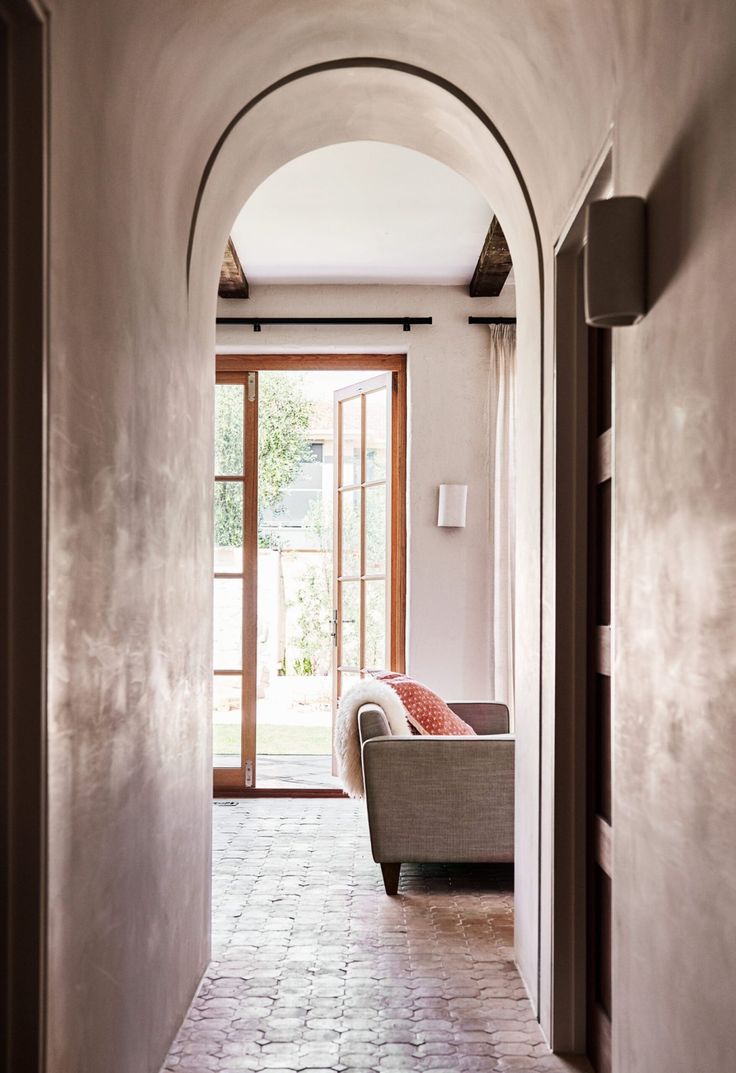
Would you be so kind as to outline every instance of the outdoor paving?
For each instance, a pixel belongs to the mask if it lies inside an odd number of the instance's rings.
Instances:
[[[513,926],[512,875],[509,866],[405,866],[398,898],[385,896],[378,866],[371,859],[363,803],[345,799],[260,799],[214,804],[214,960],[163,1068],[168,1073],[241,1073],[248,1070],[275,1073],[509,1073],[543,1073],[587,1068],[551,1055],[538,1027],[512,959]]]
[[[286,754],[274,755],[259,754],[257,757],[256,770],[257,785],[261,788],[280,789],[327,789],[340,790],[342,787],[339,779],[332,775],[332,758],[328,755],[290,755]]]

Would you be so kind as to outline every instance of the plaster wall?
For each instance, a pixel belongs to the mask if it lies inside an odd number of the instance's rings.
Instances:
[[[541,338],[539,249],[522,184],[500,142],[473,111],[446,90],[399,69],[360,69],[322,71],[283,86],[241,117],[208,165],[207,181],[198,204],[192,244],[190,287],[193,292],[206,292],[218,276],[226,235],[239,208],[261,179],[291,155],[334,141],[369,138],[403,144],[437,158],[473,182],[501,219],[515,265],[517,326],[516,515],[517,552],[525,568],[518,575],[515,616],[517,682],[515,696],[516,759],[516,865],[523,882],[517,883],[515,907],[517,961],[534,1003],[538,1002],[539,922],[539,894],[540,604],[541,600],[540,493]]]
[[[736,10],[731,4],[677,5],[677,19],[668,19],[665,7],[619,19],[624,60],[614,174],[617,190],[646,192],[649,199],[649,314],[638,329],[618,335],[615,356],[615,527],[615,877],[615,983],[618,1008],[617,1069],[633,1071],[726,1068],[736,1065],[736,1044],[732,1032],[736,949],[736,720],[733,713],[736,682],[736,460],[736,366],[732,357],[736,315],[726,274],[733,270],[736,235],[736,126]],[[677,55],[676,74],[667,58]]]
[[[554,432],[547,419],[540,453],[538,312],[533,246],[511,175],[489,156],[482,133],[432,94],[416,96],[407,80],[372,97],[363,83],[336,80],[312,97],[303,86],[272,111],[264,103],[262,137],[237,144],[214,181],[188,289],[187,242],[197,188],[212,146],[239,107],[276,79],[305,64],[364,54],[415,63],[456,83],[487,111],[510,145],[535,204],[545,262],[544,311],[553,309],[553,246],[612,123],[615,191],[650,197],[650,314],[639,327],[616,332],[615,551],[615,861],[614,1070],[618,1073],[682,1073],[733,1066],[732,991],[736,974],[734,816],[736,628],[734,369],[736,306],[730,299],[736,214],[735,13],[731,0],[520,1],[511,5],[441,0],[296,2],[51,0],[50,266],[49,959],[49,1069],[56,1073],[149,1073],[162,1057],[206,961],[208,926],[209,451],[216,273],[227,230],[253,184],[291,153],[317,147],[344,102],[340,132],[432,148],[477,181],[507,225],[517,272],[520,362],[520,457],[529,480],[519,492],[519,710],[550,749],[554,690]],[[543,945],[539,986],[536,881],[538,756],[531,733],[529,755],[520,755],[518,858],[527,879],[517,902],[517,957],[546,1025],[552,1008]],[[538,671],[539,476],[545,502],[541,723]],[[543,335],[545,415],[553,413],[554,363],[550,315]]]
[[[404,333],[400,327],[265,327],[257,337],[250,326],[218,326],[217,341],[219,352],[369,352],[379,350],[408,354],[407,527],[407,671],[449,699],[471,700],[491,696],[491,591],[490,582],[488,396],[491,359],[488,328],[468,325],[468,315],[514,315],[514,296],[480,301],[468,298],[466,287],[417,287],[405,286],[272,286],[253,288],[249,301],[218,300],[219,316],[377,316],[432,315],[434,324]],[[467,528],[455,531],[437,528],[437,490],[439,483],[468,483]]]

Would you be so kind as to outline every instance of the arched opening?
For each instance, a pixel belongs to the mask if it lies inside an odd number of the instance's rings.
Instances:
[[[427,72],[377,60],[345,61],[299,72],[269,88],[242,109],[227,128],[210,157],[199,189],[188,250],[189,300],[192,330],[207,361],[215,348],[214,329],[216,288],[224,246],[236,215],[260,184],[288,161],[322,147],[348,141],[377,141],[411,148],[447,165],[475,185],[502,221],[513,258],[516,282],[517,350],[517,382],[516,445],[521,447],[517,486],[516,538],[525,561],[516,591],[516,852],[516,960],[534,1003],[540,1000],[540,804],[541,738],[540,695],[541,585],[542,300],[543,282],[538,229],[518,166],[490,120],[462,93]]]
[[[327,790],[340,784],[330,772],[331,733],[342,688],[364,667],[406,670],[450,700],[507,695],[492,688],[488,483],[489,368],[487,330],[467,326],[468,312],[487,312],[494,304],[514,315],[513,280],[507,281],[502,300],[477,304],[466,293],[494,213],[483,196],[457,172],[416,150],[377,141],[350,141],[311,151],[282,166],[257,188],[232,225],[231,240],[246,262],[250,301],[220,300],[217,356],[216,444],[227,435],[226,415],[237,395],[235,421],[245,421],[241,396],[250,375],[257,447],[258,488],[251,516],[258,515],[258,530],[240,551],[242,482],[216,475],[216,547],[215,612],[216,788]],[[349,388],[366,399],[366,490],[334,488],[337,453],[361,450],[337,414],[358,416]],[[436,525],[436,483],[454,473],[471,485],[473,525],[454,539]],[[227,673],[233,666],[225,621],[239,620],[251,654],[242,658],[243,676]],[[300,315],[369,320],[368,324],[273,325],[271,317]],[[380,321],[431,312],[434,325],[416,325],[411,333]],[[231,321],[255,313],[266,318],[262,332]],[[249,584],[226,568],[241,562],[254,574]],[[290,464],[300,447],[312,456],[297,473]],[[258,589],[257,626],[247,599]],[[363,548],[366,556],[361,582],[354,578]],[[377,376],[393,380],[388,399]],[[237,369],[244,383],[233,384]]]

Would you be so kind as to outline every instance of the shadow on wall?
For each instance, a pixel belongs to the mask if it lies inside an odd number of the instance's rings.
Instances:
[[[732,169],[725,166],[716,173],[709,172],[709,185],[704,185],[701,159],[716,159],[728,137],[734,121],[728,104],[736,98],[736,65],[731,65],[727,75],[699,100],[669,151],[648,195],[648,309],[652,309],[675,279],[688,259],[700,236],[709,227],[720,228],[729,212],[732,199],[735,158]],[[731,134],[734,145],[731,156],[736,157],[736,142]]]

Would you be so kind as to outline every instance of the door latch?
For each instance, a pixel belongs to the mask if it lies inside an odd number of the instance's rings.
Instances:
[[[247,378],[247,396],[248,402],[254,402],[256,397],[256,372],[249,372]]]
[[[245,784],[246,788],[252,788],[253,784],[253,764],[252,760],[247,760],[245,764]]]

